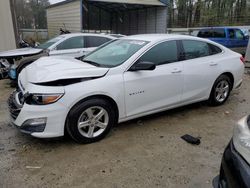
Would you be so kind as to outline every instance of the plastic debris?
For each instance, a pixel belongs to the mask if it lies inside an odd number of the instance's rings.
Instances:
[[[181,137],[181,138],[187,142],[194,145],[199,145],[201,143],[200,138],[201,137],[194,137],[190,135],[186,134]]]
[[[26,166],[27,169],[40,169],[42,167],[40,166]]]

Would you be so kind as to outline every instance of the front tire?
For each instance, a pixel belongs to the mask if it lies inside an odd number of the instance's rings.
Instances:
[[[218,106],[224,104],[227,100],[229,96],[233,86],[232,87],[232,82],[228,76],[226,75],[221,75],[215,82],[213,86],[212,90],[210,94],[210,97],[208,101],[210,105],[214,106]]]
[[[113,126],[116,122],[116,114],[114,109],[111,104],[107,101],[102,99],[95,98],[88,100],[78,104],[71,109],[67,118],[66,127],[67,131],[73,140],[79,143],[90,143],[98,141],[104,138],[110,131]]]

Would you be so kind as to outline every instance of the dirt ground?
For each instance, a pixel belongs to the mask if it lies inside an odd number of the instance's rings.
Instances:
[[[250,83],[250,75],[245,74],[242,88],[234,91],[226,104],[219,107],[209,107],[204,103],[200,103],[184,107],[158,114],[142,118],[118,125],[112,131],[105,139],[97,143],[85,145],[79,145],[66,138],[47,140],[36,139],[21,133],[15,128],[8,125],[8,113],[6,101],[11,90],[8,80],[4,80],[0,81],[0,187],[18,188],[23,187],[98,187],[110,188],[127,187],[137,188],[141,187],[150,188],[154,187],[201,188],[212,187],[212,179],[218,174],[223,151],[231,138],[233,129],[235,122],[250,112]],[[187,143],[180,138],[183,134],[189,134],[201,137],[201,143],[198,147]]]

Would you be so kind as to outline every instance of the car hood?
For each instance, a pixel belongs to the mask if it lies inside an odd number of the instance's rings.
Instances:
[[[32,55],[37,54],[43,51],[42,49],[31,48],[27,47],[29,48],[23,48],[17,49],[6,51],[0,52],[0,57],[6,57],[21,56]]]
[[[43,57],[34,62],[30,65],[25,68],[20,74],[19,78],[21,79],[22,84],[27,84],[28,82],[33,83],[40,83],[51,82],[60,80],[64,80],[78,78],[88,78],[99,77],[103,76],[108,72],[109,68],[105,68],[97,67],[73,58],[71,57],[64,57],[66,56],[61,57],[57,56],[58,57]]]

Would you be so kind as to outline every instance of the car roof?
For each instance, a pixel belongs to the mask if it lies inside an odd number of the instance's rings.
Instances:
[[[117,38],[109,35],[103,34],[89,33],[71,33],[67,34],[64,34],[59,36],[70,38],[70,37],[81,36],[95,36],[104,37],[112,39],[116,39]]]
[[[220,29],[240,29],[242,28],[232,27],[206,27],[208,28],[203,28],[199,30],[202,31],[207,30]]]
[[[142,34],[138,35],[134,35],[122,37],[121,40],[127,39],[136,40],[141,40],[151,42],[155,42],[164,40],[177,39],[175,40],[182,39],[188,39],[199,40],[203,40],[203,39],[196,37],[187,35],[173,34]]]

